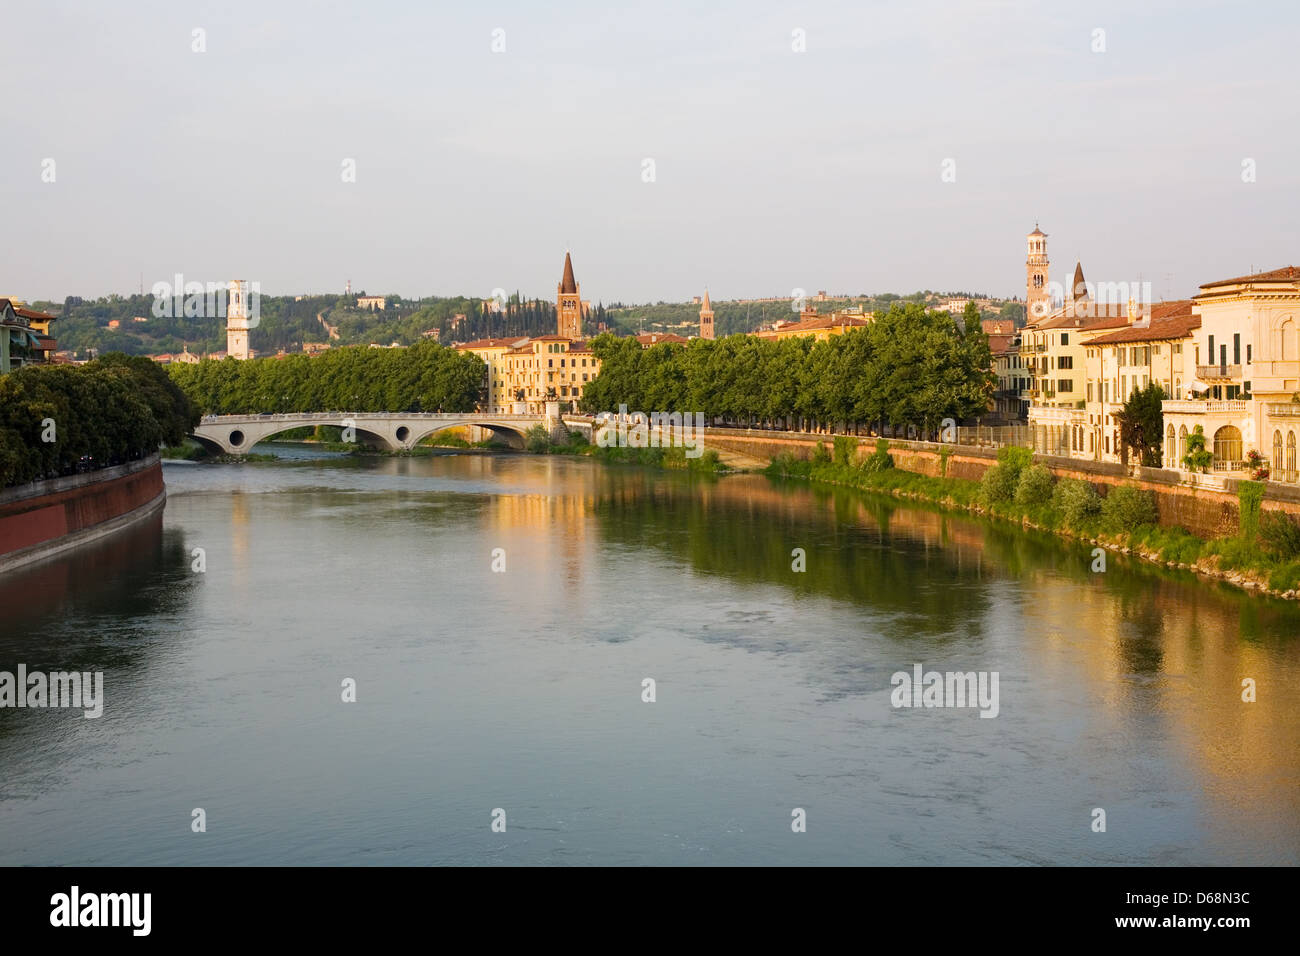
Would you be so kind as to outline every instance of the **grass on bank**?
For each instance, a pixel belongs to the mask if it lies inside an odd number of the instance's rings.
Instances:
[[[765,471],[769,476],[802,478],[919,499],[940,505],[978,512],[1059,533],[1158,555],[1163,561],[1245,573],[1267,579],[1270,588],[1283,592],[1300,588],[1300,522],[1284,511],[1260,511],[1264,488],[1260,482],[1240,482],[1240,534],[1206,540],[1181,527],[1160,527],[1155,494],[1134,484],[1115,487],[1103,499],[1089,482],[1077,479],[1056,479],[1045,466],[1033,463],[1031,450],[1012,446],[998,451],[998,462],[977,481],[950,477],[929,477],[895,468],[885,439],[878,440],[873,454],[855,463],[857,439],[837,436],[832,451],[820,442],[809,460],[785,453],[775,458]],[[941,470],[946,473],[948,455],[941,455]]]
[[[730,470],[721,462],[717,450],[705,450],[697,457],[688,457],[684,448],[678,446],[661,448],[602,447],[594,445],[579,431],[567,432],[567,441],[556,442],[543,425],[536,425],[525,434],[525,447],[532,454],[563,454],[589,457],[609,464],[626,464],[712,475],[723,474]]]

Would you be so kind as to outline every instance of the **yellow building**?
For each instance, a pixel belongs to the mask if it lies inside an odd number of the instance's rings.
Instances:
[[[1269,462],[1271,480],[1294,484],[1300,480],[1296,446],[1300,437],[1300,268],[1290,267],[1203,284],[1193,303],[1202,320],[1192,347],[1196,373],[1187,397],[1181,393],[1163,403],[1165,442],[1175,447],[1174,465],[1182,471],[1188,436],[1200,425],[1213,459],[1210,472],[1225,477],[1248,477],[1246,458],[1253,449]]]
[[[1191,300],[1155,304],[1129,327],[1092,338],[1086,346],[1085,367],[1085,423],[1071,425],[1069,455],[1073,457],[1112,462],[1127,462],[1126,449],[1121,448],[1118,413],[1133,392],[1144,389],[1154,382],[1170,397],[1180,396],[1195,376],[1194,331],[1200,327],[1200,317],[1194,313]],[[1176,446],[1167,445],[1163,450],[1165,467],[1172,467]]]
[[[1065,456],[1071,455],[1071,436],[1086,423],[1086,344],[1097,336],[1128,326],[1134,317],[1127,305],[1094,301],[1088,292],[1080,263],[1076,265],[1074,277],[1063,305],[1028,323],[1022,331],[1020,353],[1030,380],[1028,417],[1035,451],[1043,454]]]
[[[863,327],[871,323],[871,319],[860,312],[834,312],[823,316],[809,308],[801,312],[799,321],[780,325],[774,328],[757,331],[753,334],[760,338],[766,338],[779,340],[788,338],[811,337],[816,341],[824,341],[833,335],[840,335],[851,329]]]

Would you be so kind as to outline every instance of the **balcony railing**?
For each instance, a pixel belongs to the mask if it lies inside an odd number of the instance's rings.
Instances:
[[[1248,466],[1248,462],[1241,460],[1234,461],[1230,460],[1214,460],[1212,463],[1212,472],[1238,472],[1243,470]]]
[[[1244,401],[1194,400],[1164,400],[1162,404],[1162,412],[1167,413],[1190,414],[1224,414],[1238,415],[1250,413],[1250,403]]]
[[[1300,404],[1294,403],[1269,403],[1267,406],[1267,414],[1272,417],[1289,417],[1300,418]]]
[[[1218,380],[1233,380],[1241,378],[1241,364],[1224,365],[1197,365],[1197,378],[1203,381]]]

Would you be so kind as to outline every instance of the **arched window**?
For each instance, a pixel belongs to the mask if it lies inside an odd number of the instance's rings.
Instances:
[[[1271,470],[1275,479],[1280,480],[1283,467],[1283,439],[1280,430],[1275,430],[1273,436]]]
[[[1187,440],[1188,432],[1186,426],[1182,425],[1179,429],[1177,451],[1177,462],[1180,466],[1187,454]]]
[[[1287,438],[1286,465],[1286,480],[1293,483],[1297,480],[1296,467],[1296,437],[1294,431],[1289,431]]]
[[[1215,433],[1213,440],[1213,466],[1215,470],[1236,470],[1242,459],[1242,440],[1240,431],[1234,426],[1229,425],[1220,427]]]
[[[1175,457],[1177,449],[1175,430],[1171,423],[1167,428],[1166,432],[1164,456],[1168,467],[1172,468],[1176,467],[1176,462]]]
[[[1280,325],[1280,349],[1282,361],[1294,361],[1298,358],[1297,347],[1296,324],[1289,317]]]

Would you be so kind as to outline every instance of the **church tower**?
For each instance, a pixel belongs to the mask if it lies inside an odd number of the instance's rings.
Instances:
[[[581,323],[582,315],[582,305],[580,295],[580,287],[576,282],[570,256],[566,250],[562,279],[557,288],[557,301],[558,335],[575,340],[582,339]]]
[[[1047,235],[1041,231],[1036,223],[1035,230],[1027,235],[1027,253],[1026,268],[1027,272],[1026,321],[1031,322],[1050,314],[1052,303],[1049,288],[1049,261],[1047,253]]]
[[[707,289],[704,293],[701,310],[699,314],[700,324],[700,338],[711,340],[715,338],[714,325],[714,314]]]
[[[229,356],[241,360],[249,358],[249,336],[250,322],[248,296],[248,282],[244,280],[232,280],[228,283],[226,308],[227,314],[227,352]]]

